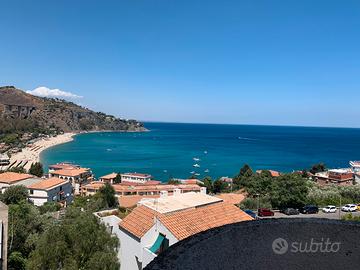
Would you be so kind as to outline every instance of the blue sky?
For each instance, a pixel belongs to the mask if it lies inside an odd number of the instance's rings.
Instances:
[[[40,86],[72,93],[83,97],[74,99],[82,105],[119,116],[154,121],[295,125],[360,127],[360,1],[305,0],[301,1],[273,1],[148,0],[91,1],[8,1],[0,0],[0,85],[14,85],[21,89],[32,90]]]

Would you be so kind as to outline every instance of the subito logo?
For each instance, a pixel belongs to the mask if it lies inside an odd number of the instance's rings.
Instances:
[[[284,254],[288,251],[288,247],[289,247],[288,243],[285,239],[281,238],[278,238],[274,240],[272,244],[272,248],[274,253],[279,255],[283,255]]]

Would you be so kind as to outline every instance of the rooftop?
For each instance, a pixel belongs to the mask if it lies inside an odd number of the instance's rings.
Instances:
[[[187,192],[189,193],[185,193],[173,196],[168,196],[156,199],[144,199],[139,202],[139,204],[143,205],[158,212],[163,214],[186,209],[191,208],[207,205],[222,201],[222,199],[204,194],[192,192]]]
[[[100,177],[100,179],[104,179],[109,180],[116,178],[117,174],[118,173],[114,173],[113,171],[113,173]]]
[[[330,173],[334,173],[343,174],[352,173],[351,169],[347,168],[343,168],[341,169],[330,169],[329,171]]]
[[[127,195],[123,196],[119,196],[118,200],[119,202],[119,206],[127,208],[131,208],[136,206],[141,199],[146,198],[159,198],[159,195]]]
[[[225,202],[227,202],[234,205],[239,204],[245,199],[245,195],[244,194],[236,193],[222,193],[215,196],[221,199]]]
[[[57,170],[54,172],[52,173],[54,174],[66,176],[70,176],[72,177],[81,175],[81,174],[89,172],[89,169],[85,168],[76,168],[72,169],[63,169]]]
[[[17,182],[23,180],[30,178],[33,178],[33,176],[29,174],[18,173],[12,172],[5,172],[0,174],[0,183],[3,183],[12,184]]]
[[[124,173],[120,175],[125,176],[130,176],[141,177],[148,178],[151,177],[149,178],[153,177],[149,174],[145,174],[139,173],[134,172],[136,173]]]
[[[46,179],[31,185],[27,188],[32,189],[48,190],[59,185],[64,184],[68,182],[69,181],[58,178],[54,177],[52,178]]]

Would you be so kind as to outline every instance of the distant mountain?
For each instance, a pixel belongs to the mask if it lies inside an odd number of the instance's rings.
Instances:
[[[34,128],[43,130],[50,129],[67,132],[74,131],[99,131],[103,130],[120,131],[145,131],[143,124],[135,120],[129,120],[121,119],[99,112],[95,112],[89,109],[82,107],[71,102],[59,99],[37,97],[20,90],[12,86],[4,86],[0,88],[0,133],[11,133],[15,130],[19,130],[24,132],[33,131]]]

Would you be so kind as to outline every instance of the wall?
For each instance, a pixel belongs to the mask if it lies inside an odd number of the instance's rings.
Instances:
[[[0,220],[2,223],[3,229],[2,227],[1,251],[0,270],[4,270],[7,269],[7,259],[8,247],[7,249],[8,243],[8,206],[1,202],[0,203]]]

